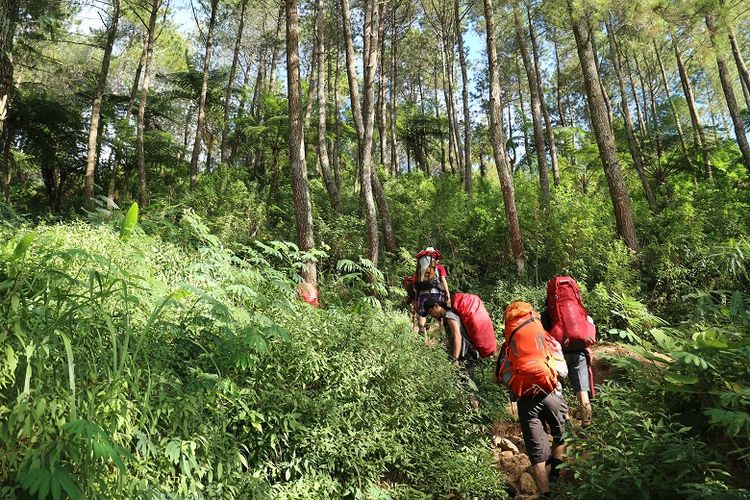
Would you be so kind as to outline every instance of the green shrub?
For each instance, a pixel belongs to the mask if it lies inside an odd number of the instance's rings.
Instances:
[[[342,308],[315,309],[297,300],[289,269],[275,270],[259,251],[245,247],[242,259],[222,246],[195,215],[185,214],[180,224],[191,247],[180,247],[137,231],[126,241],[108,227],[76,223],[37,227],[35,239],[18,244],[24,232],[0,228],[11,241],[0,256],[0,334],[4,351],[0,359],[0,440],[7,453],[0,454],[0,484],[7,495],[60,489],[72,497],[199,496],[214,498],[367,496],[390,481],[395,491],[413,491],[432,498],[458,494],[465,498],[504,497],[502,480],[492,467],[482,423],[473,414],[442,349],[428,349],[411,332],[407,317],[368,306],[354,313]],[[283,245],[270,250],[284,254],[293,250]]]

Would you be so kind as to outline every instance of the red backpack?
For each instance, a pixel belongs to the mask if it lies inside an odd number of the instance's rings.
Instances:
[[[505,341],[496,368],[496,377],[498,381],[507,384],[512,392],[518,397],[531,396],[542,393],[549,394],[555,390],[557,383],[557,373],[554,367],[554,356],[553,347],[539,317],[530,304],[525,302],[514,302],[507,307],[505,317]]]
[[[485,357],[493,355],[497,349],[497,342],[492,321],[480,297],[472,294],[458,293],[454,293],[451,298],[451,309],[460,317],[470,339],[481,357]]]
[[[585,349],[596,342],[596,327],[589,319],[588,314],[583,304],[578,283],[570,276],[557,276],[547,283],[547,304],[553,326],[550,333],[566,350]]]

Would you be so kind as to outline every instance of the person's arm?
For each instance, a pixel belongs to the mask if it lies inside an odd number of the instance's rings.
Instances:
[[[444,274],[441,277],[441,283],[445,291],[446,297],[446,302],[449,307],[451,306],[451,295],[448,287],[447,280]]]
[[[461,351],[462,339],[459,325],[457,321],[453,319],[444,318],[449,323],[453,341],[452,340],[451,349],[450,356],[455,360],[456,364]]]

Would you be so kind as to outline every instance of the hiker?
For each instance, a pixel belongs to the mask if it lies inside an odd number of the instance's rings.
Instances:
[[[454,359],[454,365],[465,364],[468,371],[472,371],[474,366],[479,359],[491,356],[496,352],[497,345],[494,328],[490,317],[480,297],[476,295],[456,292],[452,305],[428,297],[424,305],[427,312],[435,319],[443,320],[447,338],[447,347],[449,355]]]
[[[559,466],[562,462],[565,449],[563,434],[568,408],[563,398],[559,380],[568,375],[560,345],[544,330],[539,316],[530,304],[523,302],[514,302],[505,309],[505,340],[499,354],[495,370],[495,382],[509,386],[512,399],[517,399],[518,414],[527,453],[532,464],[534,479],[543,496],[550,496],[550,483],[559,477]],[[553,438],[550,447],[546,428]],[[546,465],[550,465],[550,472],[547,471]]]
[[[473,373],[476,362],[480,359],[479,353],[470,338],[461,317],[444,301],[439,301],[432,297],[428,297],[423,304],[424,310],[435,319],[439,320],[443,320],[444,327],[446,334],[446,347],[454,367],[464,366],[469,373]]]
[[[588,314],[582,302],[579,286],[573,278],[566,276],[558,276],[548,281],[545,305],[541,318],[545,329],[561,344],[568,370],[570,383],[576,395],[581,411],[581,425],[585,427],[592,423],[592,410],[590,399],[594,394],[593,373],[591,367],[592,355],[589,347],[596,341],[596,328],[592,319]]]
[[[418,318],[418,333],[426,335],[427,331],[426,327],[427,311],[424,305],[428,299],[432,299],[437,302],[442,302],[446,304],[450,307],[451,301],[451,297],[446,278],[448,274],[444,266],[438,263],[442,257],[441,253],[433,247],[428,247],[416,254],[417,263],[414,282],[414,286],[417,296],[416,307],[415,311]]]

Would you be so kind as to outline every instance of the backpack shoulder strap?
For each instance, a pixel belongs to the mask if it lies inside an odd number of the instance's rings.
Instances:
[[[516,327],[511,333],[508,339],[507,345],[510,346],[515,335],[520,329],[529,324],[534,322],[537,318],[536,317],[532,315],[531,317]]]

